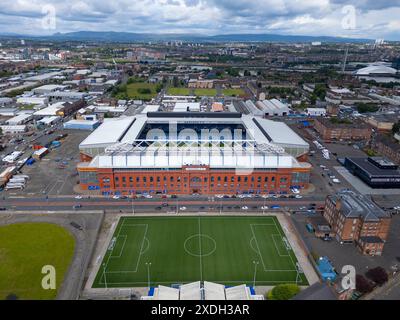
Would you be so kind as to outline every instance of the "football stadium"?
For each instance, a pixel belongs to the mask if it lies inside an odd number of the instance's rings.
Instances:
[[[276,216],[245,216],[207,217],[203,216],[187,217],[122,217],[117,225],[106,249],[92,288],[121,288],[136,287],[177,286],[198,281],[218,283],[227,286],[247,285],[252,286],[274,285],[282,283],[296,283],[300,285],[308,285],[307,280],[298,262],[291,246]]]
[[[190,112],[147,112],[149,113],[115,119],[108,119],[86,139],[80,145],[81,162],[78,166],[81,188],[85,190],[97,190],[104,195],[157,194],[263,194],[288,193],[291,187],[306,188],[309,184],[311,165],[306,162],[309,149],[309,145],[284,123],[236,113]]]

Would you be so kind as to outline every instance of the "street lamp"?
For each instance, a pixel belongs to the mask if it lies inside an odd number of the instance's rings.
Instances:
[[[150,278],[150,270],[151,262],[146,262],[145,265],[147,266],[148,278],[148,288],[150,291],[150,283],[151,285]]]
[[[255,288],[256,284],[256,277],[257,271],[257,267],[259,263],[259,261],[253,261],[254,267],[255,265],[254,275],[253,284],[253,288]]]

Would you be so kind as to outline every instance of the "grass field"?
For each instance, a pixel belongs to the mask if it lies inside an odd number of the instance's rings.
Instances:
[[[210,281],[228,285],[253,284],[255,269],[254,261],[258,262],[256,280],[257,285],[273,285],[281,283],[295,283],[297,276],[296,258],[287,241],[277,219],[273,217],[152,217],[144,218],[126,217],[120,219],[93,285],[94,288],[115,287],[146,287],[148,283],[148,269],[146,263],[152,263],[149,268],[151,285],[155,286],[159,284],[166,285],[187,283],[194,281]],[[308,284],[304,274],[299,273],[298,284]]]
[[[43,299],[54,299],[57,294],[57,290],[44,290],[41,286],[41,281],[44,276],[41,272],[43,266],[48,265],[54,266],[56,270],[56,278],[57,288],[59,288],[70,263],[74,252],[75,241],[72,235],[65,229],[57,225],[44,223],[26,223],[22,224],[14,224],[6,226],[0,226],[0,300],[4,299],[10,294],[14,294],[20,299],[28,299],[32,300]]]
[[[171,87],[169,88],[168,89],[168,93],[169,95],[184,96],[189,96],[191,92],[191,89],[187,88]]]
[[[136,83],[132,83],[127,85],[127,94],[128,98],[148,101],[157,96],[157,85],[149,83],[139,82]],[[142,89],[149,89],[152,93],[144,94],[139,91]]]
[[[217,90],[215,89],[195,89],[194,92],[196,96],[216,96],[217,94]]]

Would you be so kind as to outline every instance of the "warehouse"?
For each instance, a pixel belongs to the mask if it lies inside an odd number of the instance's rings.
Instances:
[[[50,126],[60,121],[61,121],[61,117],[57,116],[47,116],[36,122],[39,124],[46,126]]]
[[[99,127],[100,123],[98,120],[71,120],[63,124],[65,129],[76,130],[85,130],[92,131]]]
[[[20,114],[6,121],[7,125],[13,126],[18,125],[22,125],[28,122],[33,118],[31,114]]]
[[[8,125],[6,126],[0,126],[1,130],[2,130],[3,134],[12,134],[23,133],[27,131],[27,126],[25,125],[16,125],[10,126],[12,125]]]
[[[200,103],[194,102],[188,103],[190,102],[177,102],[173,110],[175,112],[200,112]]]
[[[287,105],[276,99],[272,99],[270,100],[266,100],[260,101],[256,104],[260,109],[264,111],[266,117],[267,116],[285,116],[289,114],[290,114],[290,109]]]
[[[289,193],[291,187],[296,186],[300,188],[308,186],[310,175],[311,165],[300,160],[309,150],[308,144],[286,125],[237,113],[225,113],[157,112],[116,119],[109,119],[80,144],[81,162],[78,166],[81,188],[86,189],[100,188],[104,194],[155,193],[182,194],[192,194]],[[283,129],[285,134],[280,134]]]

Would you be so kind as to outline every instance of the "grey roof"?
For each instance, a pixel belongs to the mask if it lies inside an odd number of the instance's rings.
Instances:
[[[369,161],[368,158],[356,158],[350,157],[352,158],[346,158],[355,165],[362,169],[367,175],[368,173],[369,178],[389,177],[400,178],[400,171],[395,169],[384,169],[380,168]],[[378,158],[371,158],[374,159],[378,162],[378,161],[382,163],[383,165],[383,162],[378,160]]]
[[[380,238],[376,236],[362,236],[364,237],[360,237],[360,240],[365,243],[383,243],[384,241]]]
[[[390,214],[386,212],[379,207],[368,197],[364,195],[358,194],[351,191],[342,191],[331,197],[333,202],[341,201],[342,206],[340,211],[345,217],[350,218],[357,218],[361,217],[367,221],[378,221],[383,218],[391,218]]]
[[[303,290],[293,298],[291,299],[294,300],[337,300],[337,296],[335,294],[333,290],[329,285],[325,283],[321,283],[317,282],[318,283],[315,283],[309,287]]]

